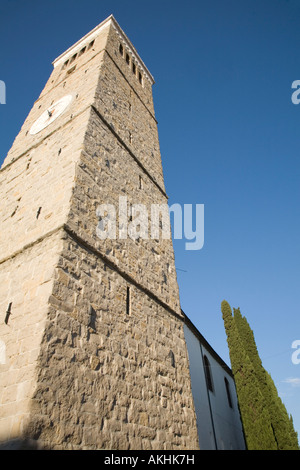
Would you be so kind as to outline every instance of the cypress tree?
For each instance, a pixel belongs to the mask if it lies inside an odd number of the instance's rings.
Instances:
[[[271,377],[263,367],[261,360],[258,353],[253,332],[245,317],[242,316],[239,308],[234,310],[233,317],[229,304],[223,300],[221,308],[229,347],[230,359],[233,365],[232,369],[236,383],[237,392],[242,420],[248,449],[281,450],[299,450],[297,435],[294,429],[292,419],[288,414],[284,405],[279,397],[274,383]],[[247,380],[241,381],[240,374],[236,366],[238,363],[242,371],[243,360],[245,368],[252,371],[247,376]],[[259,418],[251,423],[251,418],[261,412],[265,421],[263,424]],[[261,443],[256,442],[258,434],[262,439]],[[253,409],[253,397],[257,397]],[[235,341],[231,340],[234,335]],[[251,384],[247,383],[250,379]]]
[[[253,366],[246,352],[240,337],[237,326],[228,303],[225,301],[222,302],[222,312],[227,338],[230,356],[232,371],[234,376],[242,421],[243,425],[246,443],[249,450],[274,450],[277,448],[272,429],[270,419],[264,404],[264,399],[259,387]]]

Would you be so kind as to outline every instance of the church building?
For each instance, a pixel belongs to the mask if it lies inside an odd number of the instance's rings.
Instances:
[[[141,237],[132,229],[137,207],[142,206],[148,210],[167,204],[152,92],[154,79],[133,45],[114,18],[110,16],[56,59],[50,77],[27,117],[0,170],[0,224],[0,447],[15,449],[29,448],[79,450],[86,449],[155,450],[244,449],[244,441],[233,378],[231,372],[181,310],[175,265],[172,238]],[[113,225],[107,213],[114,209],[119,229],[104,237],[102,228]],[[126,207],[119,207],[126,199]]]

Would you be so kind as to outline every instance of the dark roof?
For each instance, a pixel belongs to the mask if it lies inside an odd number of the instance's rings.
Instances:
[[[183,310],[181,310],[182,313],[184,317],[184,322],[195,335],[199,340],[200,342],[209,352],[220,365],[229,375],[233,377],[233,375],[232,371],[228,365],[225,362],[216,352],[203,336],[192,322],[187,316]]]

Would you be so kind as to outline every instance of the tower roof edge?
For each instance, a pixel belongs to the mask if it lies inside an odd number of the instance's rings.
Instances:
[[[97,37],[101,29],[110,25],[112,25],[117,32],[120,37],[131,51],[137,61],[152,85],[155,83],[154,78],[148,69],[139,55],[136,49],[130,40],[120,26],[117,21],[112,14],[94,28],[69,48],[55,59],[52,63],[53,66],[56,67],[64,61],[66,57],[75,52],[81,48],[82,44],[92,40]]]

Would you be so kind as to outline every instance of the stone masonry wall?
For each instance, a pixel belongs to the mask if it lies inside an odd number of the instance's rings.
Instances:
[[[18,255],[0,264],[0,310],[1,314],[0,329],[0,338],[2,351],[0,365],[0,442],[20,438],[24,431],[29,414],[30,401],[36,384],[36,366],[48,311],[48,300],[52,292],[54,268],[58,261],[57,251],[62,248],[61,236],[58,232],[28,248]],[[11,313],[6,324],[6,313],[11,303]]]
[[[69,121],[77,117],[91,105],[93,101],[102,61],[107,34],[107,29],[97,39],[98,45],[97,52],[94,47],[86,51],[81,57],[77,58],[75,63],[64,69],[62,65],[54,69],[39,97],[35,102],[19,132],[3,164],[3,167],[31,149],[36,148],[48,135],[51,139],[53,132],[65,132],[64,125]],[[49,106],[64,96],[69,94],[73,94],[74,100],[62,115],[58,117],[55,121],[36,135],[31,135],[29,131],[32,125]],[[72,134],[74,140],[77,133],[76,130]],[[86,124],[86,120],[81,121]]]
[[[55,132],[55,138],[47,137],[12,164],[3,167],[0,173],[0,196],[3,203],[0,208],[1,231],[0,236],[0,261],[23,249],[27,245],[34,242],[47,233],[62,225],[65,221],[70,207],[70,201],[75,180],[75,166],[80,157],[84,135],[86,130],[88,110],[76,118],[68,122],[61,131]],[[71,140],[70,135],[74,136]]]
[[[151,238],[150,224],[151,220],[151,204],[167,204],[167,199],[152,181],[142,170],[126,149],[122,147],[118,141],[92,109],[85,141],[86,151],[82,152],[81,159],[77,169],[75,186],[68,221],[68,225],[84,239],[115,263],[124,271],[143,286],[153,292],[179,314],[181,314],[173,248],[172,238],[164,240],[161,233],[158,240]],[[148,238],[131,239],[129,235],[124,240],[119,238],[120,221],[118,215],[120,197],[127,197],[128,207],[132,204],[142,203],[146,206],[149,224]],[[100,240],[97,235],[96,230],[99,220],[96,214],[97,207],[101,204],[112,204],[116,209],[116,216],[117,234],[115,239]],[[144,182],[141,190],[140,186],[140,176]],[[128,214],[128,228],[131,221]]]
[[[153,107],[152,90],[146,77],[141,85],[138,79],[132,72],[132,58],[127,65],[124,51],[123,56],[119,52],[120,39],[112,27],[108,37],[108,41],[102,65],[96,92],[94,106],[113,128],[118,135],[125,143],[144,167],[159,185],[164,192],[165,190],[157,126]]]
[[[37,439],[43,448],[93,449],[197,449],[195,417],[191,395],[188,364],[182,322],[139,288],[132,284],[85,246],[66,235],[65,245],[56,270],[54,287],[50,302],[51,306],[39,357],[39,374],[32,409],[32,420],[27,430],[28,435]],[[130,288],[130,314],[126,309],[127,286]]]

